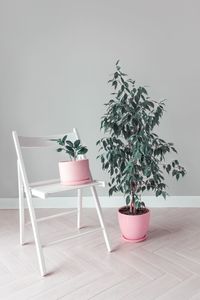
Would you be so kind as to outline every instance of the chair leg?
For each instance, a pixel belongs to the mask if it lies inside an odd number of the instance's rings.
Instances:
[[[23,245],[24,245],[24,213],[24,190],[21,176],[19,168],[19,163],[18,166],[18,185],[19,201],[19,222],[20,238],[20,244]]]
[[[94,199],[97,212],[101,227],[102,228],[105,241],[108,252],[112,252],[111,251],[110,243],[109,243],[107,231],[105,226],[104,223],[102,212],[98,197],[96,190],[97,189],[93,186],[92,185],[91,190],[92,194]]]
[[[81,227],[81,223],[82,207],[82,190],[80,189],[78,189],[77,194],[78,192],[77,207],[77,228],[80,229]]]
[[[25,225],[24,227],[25,222],[24,205],[24,195],[23,186],[22,189],[19,195],[19,214],[20,230],[20,244],[23,245],[25,244]]]
[[[30,193],[29,190],[26,190],[26,194],[27,202],[29,210],[30,217],[33,231],[34,239],[35,241],[37,254],[39,265],[41,276],[45,276],[46,274],[46,269],[44,257],[40,240],[37,224],[35,213],[32,201],[32,198]]]

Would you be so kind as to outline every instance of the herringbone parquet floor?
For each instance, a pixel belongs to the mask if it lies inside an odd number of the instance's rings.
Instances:
[[[18,212],[14,210],[0,210],[0,300],[20,300],[29,299],[46,300],[65,299],[82,300],[86,299],[107,300],[127,299],[142,300],[200,300],[200,209],[190,208],[153,208],[149,235],[147,241],[137,244],[127,243],[121,240],[116,217],[116,209],[104,209],[104,215],[114,250],[111,254],[107,253],[103,239],[100,231],[78,238],[44,248],[47,267],[49,275],[44,278],[40,278],[31,228],[27,226],[26,235],[27,245],[21,247],[18,242]],[[40,233],[43,243],[63,237],[67,234],[75,233],[76,220],[74,215],[67,215],[56,219],[52,219],[39,224]],[[83,223],[94,228],[98,223],[94,209],[84,209]],[[54,209],[43,210],[36,212],[40,216],[49,215],[59,211]],[[88,230],[87,227],[80,230]]]

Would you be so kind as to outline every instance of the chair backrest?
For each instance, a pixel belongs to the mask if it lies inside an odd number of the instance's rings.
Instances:
[[[44,147],[57,148],[58,146],[55,141],[51,141],[51,139],[56,138],[61,138],[65,135],[67,135],[68,139],[72,141],[74,141],[78,139],[80,139],[78,132],[76,128],[74,128],[71,132],[49,136],[37,137],[32,137],[18,136],[17,132],[15,131],[12,132],[15,148],[17,156],[18,174],[19,177],[20,175],[24,185],[28,187],[29,186],[28,179],[26,171],[22,153],[21,149],[24,148],[42,148]],[[86,156],[81,154],[80,158],[82,159],[86,158]]]
[[[77,129],[73,127],[73,131],[67,133],[61,134],[56,134],[48,136],[32,137],[22,136],[18,136],[16,132],[17,131],[14,131],[12,132],[14,141],[15,143],[15,139],[18,138],[19,144],[21,148],[33,148],[50,147],[54,147],[55,149],[55,141],[51,141],[51,139],[56,138],[61,138],[65,135],[67,135],[69,140],[74,140],[79,139],[79,135]]]

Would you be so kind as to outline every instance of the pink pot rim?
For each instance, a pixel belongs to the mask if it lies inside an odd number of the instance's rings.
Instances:
[[[64,161],[60,161],[58,162],[62,164],[63,163],[76,163],[84,161],[88,161],[88,159],[82,159],[78,160],[72,160]]]

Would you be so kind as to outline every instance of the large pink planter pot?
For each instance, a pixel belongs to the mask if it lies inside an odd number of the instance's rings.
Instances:
[[[84,160],[69,161],[65,161],[59,162],[59,169],[61,184],[66,185],[76,185],[83,184],[91,182],[91,178],[88,159],[82,159]]]
[[[121,229],[122,237],[126,240],[134,242],[139,242],[146,239],[149,226],[150,218],[150,212],[148,209],[146,213],[139,215],[128,215],[121,213],[119,208],[118,213],[118,218],[120,229]]]

